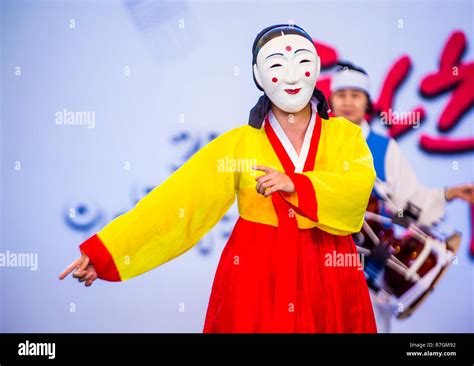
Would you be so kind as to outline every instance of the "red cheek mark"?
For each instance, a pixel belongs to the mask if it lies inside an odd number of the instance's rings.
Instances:
[[[286,51],[291,51],[292,47],[291,49],[291,46],[286,46]]]
[[[306,71],[305,74],[306,77],[309,77],[311,75],[309,71]]]
[[[276,77],[273,77],[272,80],[272,82],[276,83],[278,80]]]

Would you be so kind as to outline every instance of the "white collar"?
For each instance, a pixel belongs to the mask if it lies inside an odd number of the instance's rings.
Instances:
[[[364,119],[360,124],[361,130],[362,128],[362,133],[365,139],[367,139],[371,129],[369,123]]]
[[[308,154],[310,146],[316,119],[317,104],[317,100],[315,98],[311,98],[311,116],[310,121],[308,125],[300,152],[299,157],[293,145],[279,123],[271,110],[268,115],[269,122],[276,134],[289,156],[295,168],[294,172],[299,173],[303,172],[304,167]]]

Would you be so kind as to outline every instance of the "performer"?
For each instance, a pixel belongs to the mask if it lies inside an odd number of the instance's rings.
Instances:
[[[221,219],[237,197],[240,216],[223,251],[215,277],[203,332],[375,332],[376,328],[367,287],[363,273],[351,259],[358,254],[351,234],[360,230],[375,177],[372,157],[359,127],[343,118],[328,118],[327,104],[322,93],[315,87],[321,63],[311,37],[301,27],[290,25],[275,25],[266,28],[257,35],[252,48],[253,58],[252,64],[255,83],[264,93],[250,113],[249,124],[230,130],[212,141],[194,155],[164,182],[139,201],[135,208],[114,220],[80,246],[82,255],[61,274],[61,279],[74,270],[73,276],[90,286],[97,277],[109,281],[127,280],[169,261],[192,247]],[[245,169],[246,162],[252,162],[254,169]]]
[[[446,202],[458,198],[473,204],[474,200],[474,184],[467,184],[441,189],[435,189],[427,188],[418,181],[415,171],[405,157],[396,141],[374,131],[364,117],[372,114],[373,107],[370,96],[370,78],[364,70],[349,63],[340,63],[340,66],[331,79],[331,91],[330,102],[333,115],[344,117],[361,127],[363,135],[372,153],[377,176],[376,186],[379,191],[387,194],[395,205],[397,210],[404,210],[408,202],[416,206],[419,213],[417,224],[428,227],[441,220],[444,216]],[[370,292],[379,332],[390,332],[392,312],[386,299],[371,290]],[[380,269],[378,276],[382,276],[382,266],[371,266],[367,270]],[[383,253],[377,253],[379,259],[385,257]]]

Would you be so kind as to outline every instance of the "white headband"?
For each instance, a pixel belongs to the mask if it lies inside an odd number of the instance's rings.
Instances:
[[[365,92],[370,96],[370,81],[368,76],[361,72],[355,70],[347,69],[343,69],[343,70],[336,72],[333,76],[331,80],[331,94],[339,90],[344,89],[352,88],[359,89]]]

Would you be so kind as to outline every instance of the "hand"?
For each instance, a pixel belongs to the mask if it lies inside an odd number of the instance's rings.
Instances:
[[[256,188],[257,192],[267,197],[273,193],[277,191],[281,191],[289,193],[295,192],[295,187],[293,182],[289,176],[274,169],[266,166],[254,166],[253,169],[265,172],[265,175],[262,175],[256,178],[257,183]]]
[[[70,273],[74,270],[73,277],[78,278],[79,282],[85,282],[85,286],[88,287],[92,285],[94,281],[98,278],[96,271],[88,256],[84,254],[72,263],[63,271],[59,277],[60,280],[62,280]]]
[[[471,204],[474,204],[474,184],[464,184],[459,186],[451,187],[446,189],[446,197],[448,201],[449,201],[455,198],[459,198]]]

